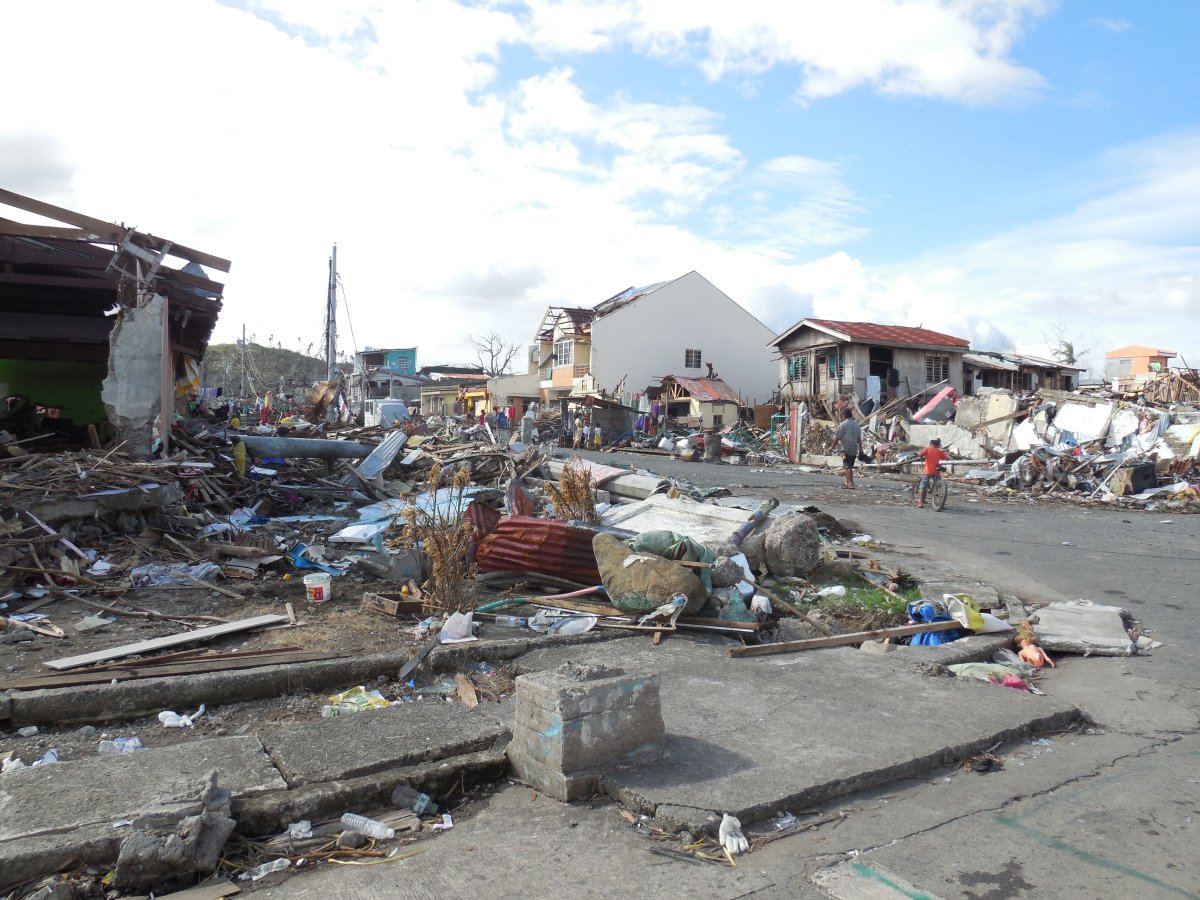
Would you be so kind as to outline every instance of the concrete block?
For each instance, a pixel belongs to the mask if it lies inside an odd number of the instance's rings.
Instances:
[[[598,774],[608,769],[653,761],[661,755],[666,737],[661,714],[659,675],[633,676],[598,667],[589,670],[561,669],[517,678],[516,711],[509,757],[516,775],[530,785],[559,800],[568,801],[591,795],[598,787]]]

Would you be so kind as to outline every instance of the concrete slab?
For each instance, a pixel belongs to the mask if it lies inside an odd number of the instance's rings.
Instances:
[[[461,705],[426,701],[419,703],[398,705],[375,711],[278,727],[260,734],[260,739],[290,787],[362,776],[392,768],[451,757],[485,749],[507,734],[507,730],[485,706],[469,709]]]
[[[256,738],[247,736],[210,739],[124,755],[97,757],[13,771],[0,778],[0,889],[53,870],[73,859],[85,862],[115,861],[117,848],[128,829],[113,823],[128,820],[171,820],[183,817],[195,804],[198,784],[208,771],[217,769],[219,783],[238,799],[286,787]]]
[[[747,823],[773,815],[778,808],[804,809],[828,799],[952,763],[997,742],[1064,726],[1082,716],[1074,705],[1048,696],[1037,697],[984,684],[930,676],[895,653],[877,657],[842,648],[738,660],[727,658],[724,645],[674,636],[658,648],[643,640],[613,641],[603,651],[576,653],[575,661],[617,663],[628,672],[662,673],[662,712],[667,731],[666,754],[655,763],[613,773],[606,778],[606,789],[628,806],[659,817],[668,827],[697,829],[718,812],[731,812]],[[554,650],[530,655],[523,662],[531,666],[558,664]]]

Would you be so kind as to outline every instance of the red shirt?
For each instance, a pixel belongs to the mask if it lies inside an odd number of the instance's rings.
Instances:
[[[923,474],[928,475],[937,474],[939,462],[950,458],[945,451],[938,447],[929,446],[921,450],[921,454],[925,461]]]

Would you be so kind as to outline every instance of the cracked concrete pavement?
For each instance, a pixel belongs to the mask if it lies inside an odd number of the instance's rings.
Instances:
[[[1200,822],[1200,652],[1198,648],[1195,549],[1200,543],[1200,518],[1053,504],[995,503],[956,491],[946,512],[916,511],[899,501],[900,483],[867,477],[856,494],[838,492],[837,476],[698,465],[629,456],[623,460],[702,483],[746,485],[734,491],[811,502],[893,544],[926,577],[976,577],[1004,592],[1035,600],[1086,598],[1125,606],[1167,645],[1146,658],[1065,658],[1042,684],[1055,699],[1080,706],[1096,721],[1050,737],[1050,745],[1016,740],[996,748],[1005,769],[984,774],[949,768],[880,786],[809,809],[791,809],[806,822],[832,821],[773,842],[738,860],[737,869],[675,861],[647,852],[660,844],[627,823],[609,803],[558,805],[518,786],[503,788],[487,806],[412,858],[378,867],[326,869],[258,890],[270,897],[418,897],[529,896],[602,897],[634,892],[646,896],[853,898],[1200,897],[1200,858],[1196,854],[1196,824]],[[886,742],[889,729],[877,721],[861,721],[861,741]]]

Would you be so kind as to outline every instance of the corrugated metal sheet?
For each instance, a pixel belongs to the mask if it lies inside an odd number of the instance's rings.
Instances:
[[[721,379],[693,378],[674,376],[668,376],[662,380],[666,382],[668,378],[676,383],[694,399],[701,401],[719,401],[736,403],[741,402],[737,392]]]
[[[967,339],[957,337],[922,328],[905,326],[882,325],[874,323],[837,321],[808,318],[802,322],[823,327],[848,336],[851,340],[865,342],[878,341],[896,344],[926,345],[967,348],[970,344]]]
[[[476,561],[479,572],[526,571],[552,575],[588,585],[600,584],[600,578],[592,548],[593,531],[559,520],[515,516],[502,519],[478,547]]]

